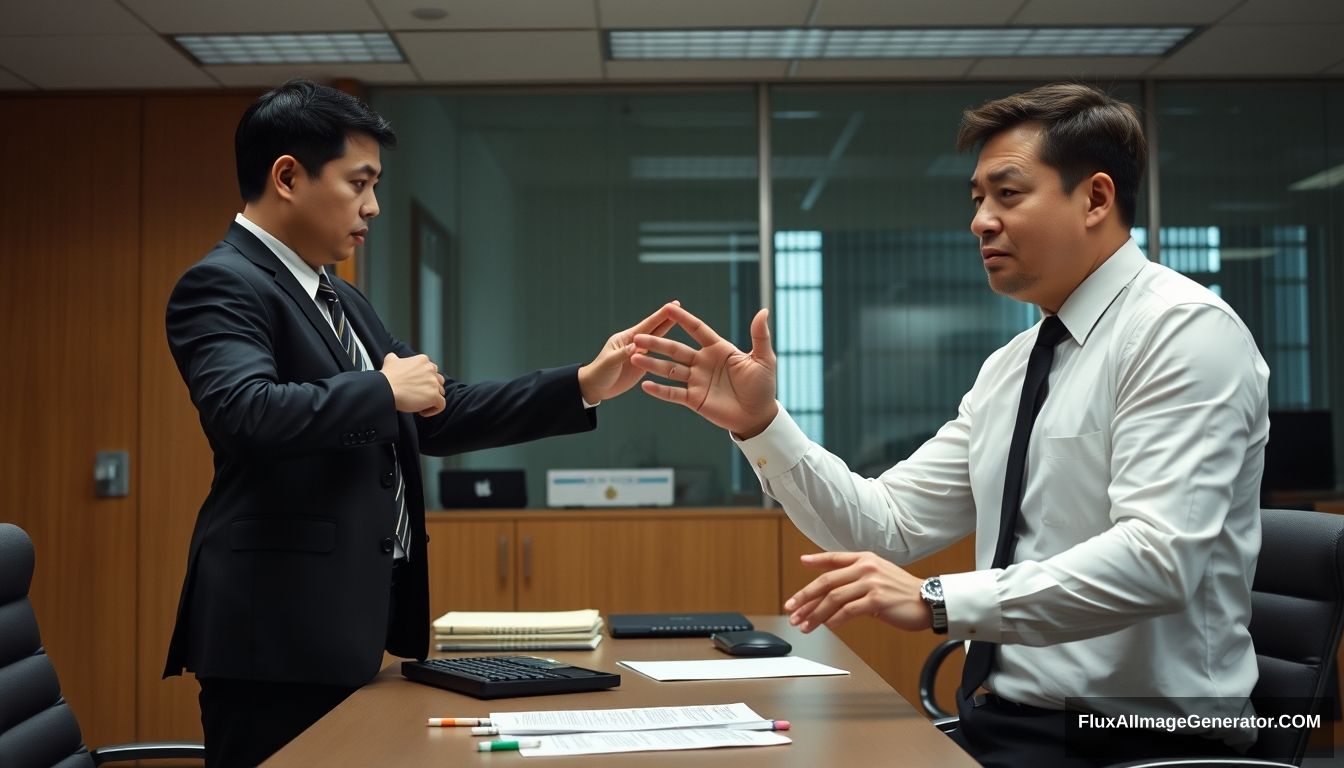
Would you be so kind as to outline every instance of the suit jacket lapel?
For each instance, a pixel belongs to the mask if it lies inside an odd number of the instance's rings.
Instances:
[[[342,371],[353,371],[353,366],[335,335],[331,325],[319,311],[312,297],[308,296],[290,271],[268,247],[237,222],[233,222],[225,238],[256,265],[272,273],[277,283],[289,296],[299,310],[308,320],[318,337],[322,339],[333,358]]]

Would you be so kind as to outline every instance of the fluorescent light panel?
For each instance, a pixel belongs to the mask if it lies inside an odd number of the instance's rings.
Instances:
[[[866,59],[1097,56],[1161,56],[1192,34],[1194,27],[1006,27],[968,28],[802,28],[671,30],[612,30],[607,32],[609,59]]]
[[[390,35],[384,32],[352,32],[346,33],[224,34],[198,35],[177,35],[172,38],[203,65],[334,63],[395,63],[405,61],[404,57]]]

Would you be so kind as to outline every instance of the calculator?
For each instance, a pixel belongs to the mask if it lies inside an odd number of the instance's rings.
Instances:
[[[403,662],[401,672],[407,679],[484,699],[581,692],[608,689],[619,686],[620,675],[575,666],[553,659],[531,656],[486,656],[482,657],[445,658]]]

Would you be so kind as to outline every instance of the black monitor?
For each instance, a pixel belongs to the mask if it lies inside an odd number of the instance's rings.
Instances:
[[[1333,442],[1332,415],[1330,411],[1318,410],[1314,411],[1270,411],[1270,433],[1265,455],[1262,496],[1273,491],[1335,489],[1335,464]]]

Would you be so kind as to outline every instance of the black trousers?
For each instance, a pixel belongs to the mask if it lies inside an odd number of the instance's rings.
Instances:
[[[333,709],[357,689],[328,685],[220,679],[201,679],[200,707],[203,726],[207,768],[253,768]]]
[[[1133,730],[1118,730],[1111,733],[1092,731],[1090,735],[1096,740],[1085,746],[1073,743],[1067,753],[1065,738],[1066,712],[1013,703],[991,694],[968,700],[958,695],[959,728],[948,735],[981,764],[989,768],[1095,768],[1136,760],[1169,757],[1219,756],[1232,757],[1241,755],[1224,743],[1193,735],[1143,730],[1141,737]]]

